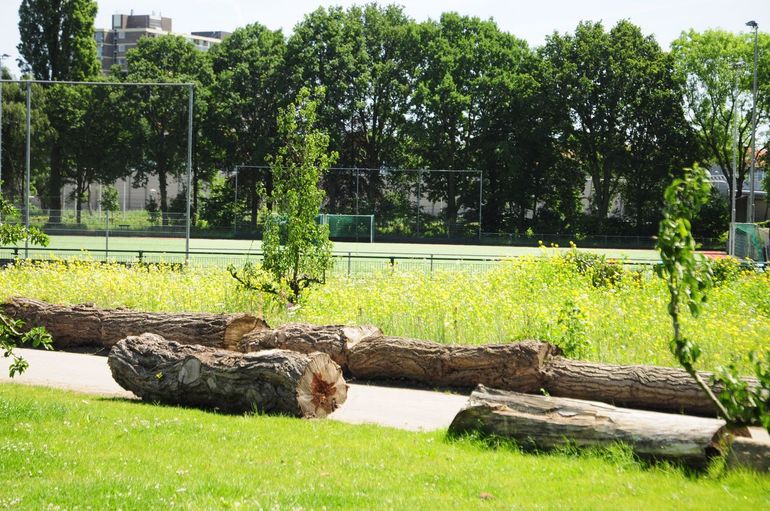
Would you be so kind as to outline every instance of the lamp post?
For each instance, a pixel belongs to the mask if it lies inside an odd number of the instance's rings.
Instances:
[[[746,25],[754,29],[754,51],[753,74],[752,103],[752,121],[751,144],[750,190],[749,191],[749,200],[747,210],[747,222],[752,224],[755,220],[755,180],[756,158],[756,149],[755,145],[756,141],[757,111],[756,113],[757,89],[757,74],[758,52],[758,24],[753,20],[746,23]]]
[[[744,61],[740,60],[731,65],[735,72],[735,81],[733,91],[733,121],[732,125],[733,145],[733,162],[731,176],[731,216],[729,238],[729,247],[728,252],[730,256],[735,256],[735,235],[737,182],[736,175],[738,171],[738,114],[737,101],[740,71],[744,65]]]

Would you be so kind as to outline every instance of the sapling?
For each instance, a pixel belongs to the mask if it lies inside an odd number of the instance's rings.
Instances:
[[[757,385],[751,385],[738,375],[735,364],[719,369],[710,382],[715,385],[720,385],[723,389],[718,398],[695,369],[695,365],[701,354],[700,346],[683,334],[680,318],[684,310],[688,310],[694,317],[698,317],[707,298],[707,293],[713,283],[713,269],[709,259],[696,253],[698,246],[691,233],[691,222],[703,205],[708,201],[711,187],[706,171],[696,165],[685,170],[683,177],[675,179],[665,191],[663,217],[660,223],[657,245],[661,258],[661,264],[655,269],[666,282],[670,297],[668,312],[672,319],[673,333],[670,349],[681,365],[698,383],[714,403],[720,415],[732,425],[759,423],[770,431],[770,351],[762,357],[753,352],[748,354],[758,380]]]
[[[51,350],[52,341],[51,336],[42,328],[34,328],[26,332],[22,332],[23,322],[9,318],[4,314],[0,313],[0,351],[5,358],[11,358],[11,363],[9,367],[10,378],[22,373],[28,368],[28,362],[14,352],[15,348],[22,344],[28,343],[35,347],[43,347]],[[32,244],[44,246],[48,245],[48,238],[44,233],[33,227],[27,228],[23,225],[0,222],[0,246],[14,245],[25,240]],[[0,218],[7,218],[16,214],[17,210],[0,194]]]
[[[660,254],[661,264],[656,267],[657,274],[665,280],[670,296],[668,312],[672,319],[673,335],[670,345],[670,350],[685,370],[692,376],[713,402],[722,416],[730,420],[730,415],[709,386],[696,371],[695,365],[701,353],[700,346],[683,334],[680,318],[684,311],[689,311],[693,317],[698,317],[707,298],[707,292],[712,284],[712,270],[708,259],[696,253],[698,246],[691,232],[691,222],[703,205],[708,201],[711,186],[706,171],[695,164],[692,168],[685,169],[682,177],[674,179],[664,192],[663,218],[660,222],[656,247]]]

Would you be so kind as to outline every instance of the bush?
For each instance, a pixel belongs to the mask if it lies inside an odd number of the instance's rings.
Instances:
[[[578,251],[572,243],[573,248],[562,256],[568,264],[573,267],[576,272],[582,275],[586,275],[590,277],[593,285],[596,287],[606,287],[619,284],[625,274],[622,266],[606,260],[605,256],[583,251]]]

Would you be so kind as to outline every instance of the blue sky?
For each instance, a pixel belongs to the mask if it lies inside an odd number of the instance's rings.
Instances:
[[[758,22],[762,31],[770,31],[770,6],[766,0],[572,0],[529,0],[525,1],[505,0],[403,0],[394,2],[403,6],[408,15],[418,20],[438,17],[442,12],[453,11],[486,19],[494,18],[501,28],[526,40],[534,47],[543,44],[546,36],[554,31],[571,32],[580,20],[601,20],[609,26],[621,19],[628,19],[640,26],[646,34],[654,34],[659,43],[666,48],[684,29],[720,28],[738,32],[746,29],[744,23],[752,18]],[[286,34],[307,13],[322,5],[347,5],[366,3],[353,1],[287,0],[276,1],[252,0],[98,0],[99,10],[96,22],[97,27],[109,27],[111,14],[126,13],[133,9],[136,14],[160,13],[173,19],[174,31],[183,33],[200,30],[232,30],[238,27],[257,21],[273,29],[282,28]],[[17,56],[19,0],[0,0],[0,54],[9,53],[14,60]],[[4,61],[15,71],[15,63]]]

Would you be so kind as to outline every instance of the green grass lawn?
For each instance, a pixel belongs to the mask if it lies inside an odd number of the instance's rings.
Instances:
[[[0,509],[254,509],[568,509],[572,510],[665,509],[767,509],[770,505],[770,476],[741,471],[727,472],[714,467],[708,473],[692,474],[667,466],[643,467],[621,448],[590,454],[525,455],[507,447],[493,449],[471,440],[446,440],[445,432],[411,433],[387,428],[264,416],[225,416],[199,411],[101,398],[54,390],[5,383],[0,390]]]

